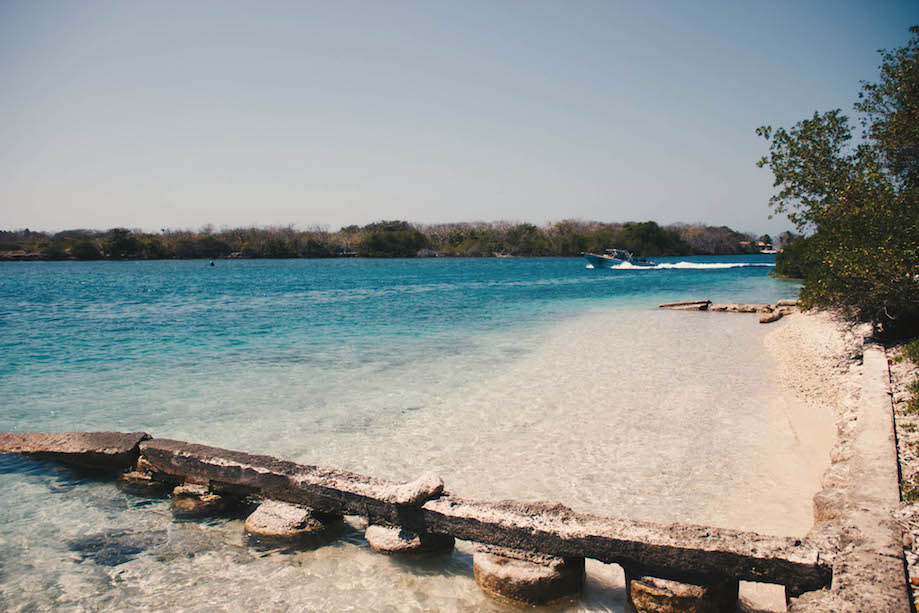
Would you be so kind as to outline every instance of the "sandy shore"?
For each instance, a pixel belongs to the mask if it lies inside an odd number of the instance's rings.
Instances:
[[[765,337],[764,343],[769,354],[776,360],[778,367],[774,375],[784,391],[799,403],[798,410],[788,414],[789,424],[796,436],[811,448],[814,465],[820,476],[816,489],[830,486],[826,472],[847,441],[847,432],[851,429],[861,391],[861,374],[859,370],[867,339],[871,332],[870,325],[854,326],[827,312],[795,313],[784,318],[778,326]]]

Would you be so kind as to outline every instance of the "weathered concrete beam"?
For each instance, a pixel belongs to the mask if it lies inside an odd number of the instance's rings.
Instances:
[[[113,432],[64,432],[62,433],[0,433],[0,452],[20,453],[42,458],[52,459],[63,463],[99,469],[121,470],[134,464],[139,456],[139,443],[150,438],[150,434],[140,432],[129,433]]]
[[[419,524],[418,504],[443,492],[443,481],[426,474],[417,482],[405,484],[342,471],[298,464],[269,456],[252,454],[166,439],[153,439],[141,443],[140,450],[143,458],[158,470],[168,474],[209,481],[218,487],[227,486],[239,493],[256,493],[265,497],[311,507],[325,513],[360,515],[394,525]]]
[[[677,524],[663,525],[579,514],[559,505],[474,501],[443,494],[417,506],[398,504],[403,484],[347,472],[302,465],[276,458],[163,439],[145,441],[140,446],[143,457],[160,471],[228,485],[275,499],[309,506],[323,512],[361,515],[415,532],[444,534],[467,540],[563,557],[586,557],[627,566],[642,574],[691,583],[704,583],[723,578],[783,584],[792,595],[828,586],[832,571],[815,550],[794,539],[770,537],[753,533]],[[430,494],[435,497],[439,492],[437,487]]]
[[[829,562],[822,560],[817,549],[805,545],[798,539],[764,536],[756,533],[681,524],[658,524],[580,514],[562,506],[505,501],[500,503],[464,500],[448,495],[429,501],[423,505],[425,526],[431,532],[448,532],[457,538],[564,557],[586,557],[631,568],[635,573],[690,583],[707,583],[727,578],[785,585],[789,593],[798,594],[828,586],[833,578]]]

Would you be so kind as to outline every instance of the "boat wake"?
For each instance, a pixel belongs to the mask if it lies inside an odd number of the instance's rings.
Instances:
[[[705,270],[727,269],[753,267],[774,267],[773,263],[728,262],[710,263],[685,262],[667,263],[661,263],[654,266],[636,266],[626,262],[613,266],[608,267],[614,270],[658,270],[671,269],[690,270],[694,269]],[[586,268],[593,269],[593,265],[587,263]]]

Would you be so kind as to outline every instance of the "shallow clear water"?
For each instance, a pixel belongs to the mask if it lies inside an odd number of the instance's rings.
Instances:
[[[0,263],[0,431],[127,430],[277,456],[406,481],[431,468],[443,476],[449,490],[468,497],[552,499],[581,511],[651,520],[702,523],[781,534],[802,534],[807,528],[816,470],[810,447],[789,425],[790,401],[779,393],[761,342],[765,330],[753,316],[660,311],[657,303],[702,297],[723,302],[768,302],[795,295],[798,286],[769,277],[769,256],[663,259],[659,268],[590,270],[582,259],[490,259],[219,261],[214,268],[201,261],[56,263]],[[325,610],[503,610],[480,594],[471,576],[471,544],[462,543],[451,557],[404,563],[371,553],[356,528],[333,546],[294,555],[255,552],[243,546],[241,522],[174,523],[165,502],[131,498],[106,481],[89,481],[58,467],[8,456],[0,458],[0,598],[10,610],[52,609]],[[621,611],[624,599],[619,568],[590,563],[588,591],[572,608]],[[79,539],[102,533],[116,545],[99,555]]]

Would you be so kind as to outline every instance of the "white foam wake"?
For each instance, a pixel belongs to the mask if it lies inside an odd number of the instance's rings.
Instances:
[[[685,269],[689,270],[694,269],[707,270],[739,268],[752,267],[774,267],[772,263],[725,262],[713,263],[707,263],[687,262],[686,261],[673,263],[661,263],[654,266],[638,266],[625,262],[610,268],[624,270],[652,270],[675,269]],[[589,269],[594,266],[588,265]]]

